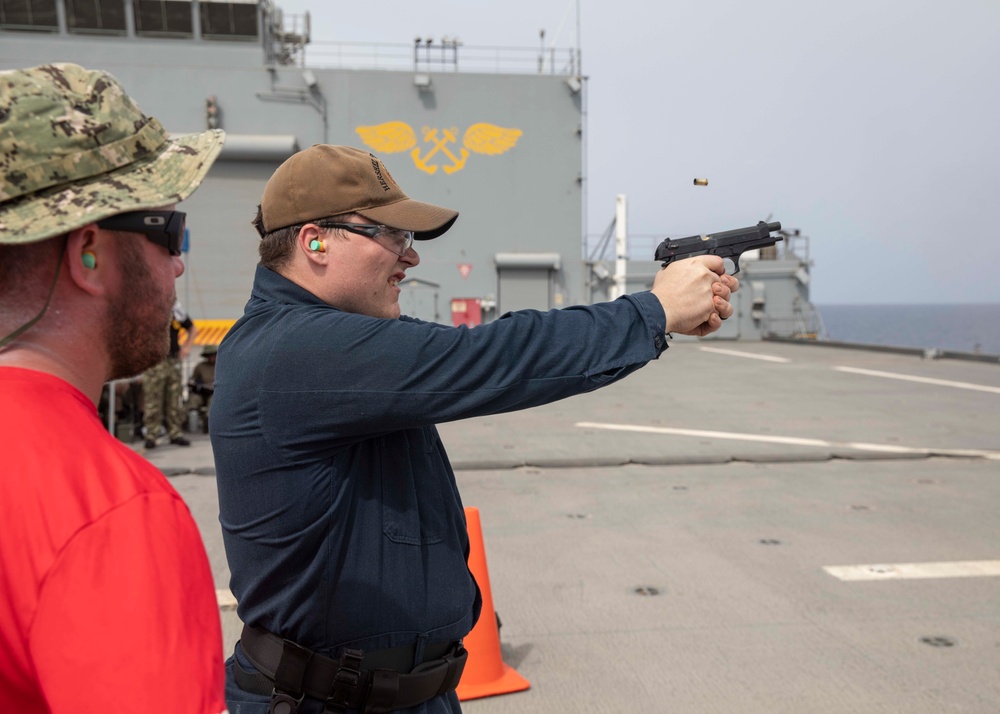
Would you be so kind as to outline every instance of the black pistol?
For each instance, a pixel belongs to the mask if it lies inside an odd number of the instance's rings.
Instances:
[[[655,252],[655,260],[662,261],[662,268],[674,261],[699,255],[709,254],[731,259],[735,267],[733,275],[740,272],[739,257],[746,251],[771,246],[782,240],[782,236],[772,236],[771,232],[780,230],[781,226],[780,222],[770,222],[760,221],[757,225],[705,235],[698,235],[677,239],[666,239],[660,243]]]

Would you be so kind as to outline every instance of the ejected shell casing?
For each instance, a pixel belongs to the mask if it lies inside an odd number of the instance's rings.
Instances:
[[[708,186],[708,178],[694,178],[693,182],[695,186]]]

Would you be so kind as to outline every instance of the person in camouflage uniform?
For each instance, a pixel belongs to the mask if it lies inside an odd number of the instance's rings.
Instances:
[[[218,348],[214,345],[208,345],[203,348],[201,355],[202,359],[194,368],[188,383],[189,395],[185,407],[185,411],[197,411],[201,422],[203,431],[208,433],[208,417],[211,401],[214,391],[215,366]]]
[[[157,468],[107,431],[96,410],[105,382],[135,376],[165,358],[177,279],[185,270],[181,255],[185,215],[174,207],[196,190],[221,150],[224,134],[217,130],[170,136],[155,118],[146,116],[113,76],[69,63],[0,72],[0,432],[4,448],[0,450],[0,593],[0,713],[45,714],[109,711],[219,713],[225,710],[220,623],[212,573],[199,531],[186,505]]]
[[[182,362],[189,355],[197,331],[194,323],[182,307],[179,301],[175,301],[170,329],[170,352],[164,360],[146,372],[143,377],[145,444],[146,449],[155,448],[161,427],[165,425],[171,445],[190,446],[190,441],[182,435],[183,414],[181,404],[182,380]],[[185,340],[180,343],[179,336],[182,327],[185,331]]]

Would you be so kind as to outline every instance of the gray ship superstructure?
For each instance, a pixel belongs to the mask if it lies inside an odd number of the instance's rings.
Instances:
[[[420,248],[421,264],[402,285],[402,312],[439,323],[474,325],[521,308],[549,309],[606,299],[619,284],[636,291],[649,287],[658,266],[650,261],[653,248],[633,244],[625,264],[586,240],[586,86],[579,49],[466,48],[458,38],[419,38],[411,44],[311,43],[308,15],[285,15],[273,2],[189,0],[0,0],[0,70],[63,61],[107,70],[116,75],[144,109],[177,134],[219,126],[228,133],[225,149],[200,190],[181,207],[187,212],[190,238],[182,297],[201,326],[227,325],[242,313],[257,260],[257,235],[250,225],[265,182],[279,163],[298,150],[320,142],[364,146],[384,160],[398,182],[414,197],[461,210],[460,220],[446,236]],[[734,299],[739,316],[718,335],[722,338],[815,335],[818,330],[808,298],[808,263],[785,243],[778,252],[748,264],[741,276],[746,287]],[[202,328],[200,341],[217,341],[220,331]],[[606,200],[608,217],[615,214],[615,198]]]
[[[1000,375],[996,358],[911,350],[852,346],[824,341],[702,344],[679,339],[661,359],[610,387],[534,409],[443,424],[440,428],[465,504],[480,509],[504,661],[532,683],[525,692],[464,702],[467,714],[594,712],[791,714],[995,712],[1000,696],[997,666],[1000,641],[999,478]],[[461,210],[455,229],[427,246],[402,298],[406,313],[447,323],[484,321],[521,306],[547,309],[647,288],[660,266],[651,259],[661,235],[644,242],[628,233],[625,197],[591,197],[590,212],[615,220],[605,237],[584,240],[586,175],[603,169],[586,163],[586,92],[577,52],[496,56],[449,39],[393,46],[330,45],[320,62],[304,18],[282,17],[272,4],[194,0],[0,0],[0,69],[67,60],[113,71],[148,112],[178,133],[218,125],[228,132],[227,147],[202,188],[182,206],[190,215],[191,242],[184,291],[194,317],[226,323],[241,313],[256,262],[256,236],[249,224],[266,179],[289,153],[321,141],[370,147],[411,195]],[[786,225],[782,242],[741,260],[737,313],[718,334],[721,338],[808,337],[820,331],[809,300],[808,241]],[[208,435],[193,433],[191,449],[164,446],[144,455],[171,479],[199,524],[217,587],[226,656],[241,633],[219,526],[214,460]],[[763,211],[745,222],[782,220]],[[142,449],[126,423],[123,439]]]

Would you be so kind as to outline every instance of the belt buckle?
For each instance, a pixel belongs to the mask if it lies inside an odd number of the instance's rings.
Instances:
[[[344,712],[351,702],[351,696],[361,680],[360,666],[364,656],[364,652],[360,650],[346,649],[341,658],[341,664],[333,678],[333,688],[324,705],[324,712]]]

